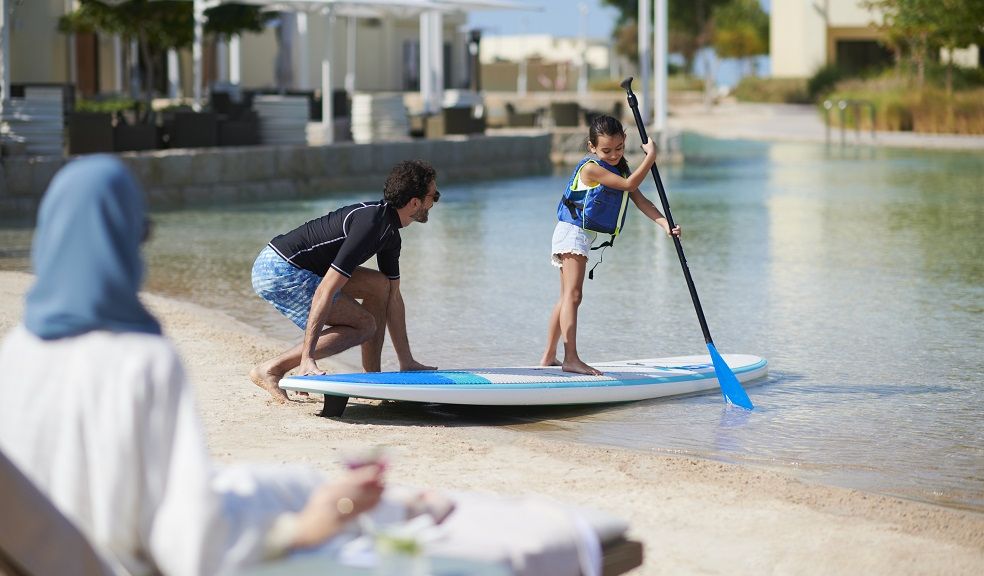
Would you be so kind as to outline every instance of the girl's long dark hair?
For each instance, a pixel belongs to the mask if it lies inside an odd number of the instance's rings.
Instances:
[[[592,146],[596,146],[599,136],[615,137],[616,136],[626,137],[623,127],[619,120],[611,116],[605,115],[598,115],[593,118],[589,124],[589,141]],[[623,175],[630,173],[624,153],[617,167]]]

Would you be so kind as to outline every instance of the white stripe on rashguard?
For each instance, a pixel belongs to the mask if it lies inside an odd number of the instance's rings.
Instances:
[[[351,278],[351,274],[348,273],[342,270],[333,263],[329,266],[347,278]]]

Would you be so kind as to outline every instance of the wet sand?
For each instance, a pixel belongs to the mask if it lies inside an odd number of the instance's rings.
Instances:
[[[182,354],[198,399],[211,451],[217,460],[304,463],[327,471],[337,470],[342,456],[354,449],[385,445],[393,458],[389,479],[403,484],[510,494],[534,493],[610,512],[631,522],[630,536],[644,542],[646,561],[634,575],[681,574],[978,574],[984,572],[984,515],[828,486],[809,484],[782,474],[721,463],[543,440],[472,413],[440,417],[412,405],[351,400],[343,419],[319,418],[320,397],[298,398],[284,406],[274,404],[246,375],[254,364],[290,344],[269,338],[223,313],[148,293],[144,298]],[[0,332],[5,333],[21,319],[23,296],[32,278],[22,273],[0,272]]]

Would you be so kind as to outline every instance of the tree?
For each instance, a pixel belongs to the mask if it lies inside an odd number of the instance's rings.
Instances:
[[[149,117],[150,104],[157,75],[164,55],[168,50],[186,48],[194,42],[194,26],[193,3],[185,0],[130,0],[111,2],[104,0],[79,0],[79,8],[60,18],[58,26],[62,33],[89,32],[121,36],[125,41],[136,40],[142,57],[146,64],[147,76],[143,86],[146,117]],[[228,36],[244,31],[262,31],[264,24],[271,16],[260,11],[260,7],[234,4],[223,4],[206,10],[206,33]]]
[[[762,9],[758,0],[732,0],[728,3],[715,7],[713,14],[714,27],[713,44],[715,51],[719,56],[727,58],[736,58],[746,62],[750,57],[769,53],[769,17]]]
[[[925,66],[928,59],[941,48],[949,50],[951,54],[954,49],[972,44],[984,45],[984,30],[981,23],[981,16],[984,12],[984,0],[864,0],[863,5],[870,10],[880,13],[882,17],[879,27],[885,35],[884,42],[892,48],[900,58],[904,58],[914,63],[916,67],[917,85],[921,88],[925,82]],[[946,86],[948,94],[952,92],[952,57],[947,64]]]
[[[136,40],[146,66],[146,81],[143,86],[144,90],[145,111],[149,112],[153,89],[163,55],[169,48],[179,48],[189,45],[193,39],[193,17],[190,3],[176,0],[130,0],[116,4],[110,4],[101,0],[80,0],[79,9],[62,17],[59,22],[59,30],[66,33],[77,32],[89,32],[120,36],[126,41]]]
[[[261,6],[230,3],[224,3],[205,10],[206,23],[205,32],[217,35],[226,39],[244,32],[261,33],[264,29],[266,24],[277,17],[277,13],[261,11]]]
[[[701,49],[709,45],[712,35],[712,12],[715,7],[726,3],[731,0],[668,0],[669,51],[683,55],[686,70],[692,70],[696,56]],[[637,30],[638,0],[604,0],[605,4],[615,7],[620,11],[614,34],[621,52],[634,61],[638,61],[637,46],[635,42],[628,41],[626,37],[636,38],[637,33],[629,29],[630,26]]]
[[[984,46],[984,25],[981,20],[984,16],[984,0],[939,0],[935,7],[937,14],[936,18],[938,23],[935,40],[939,43],[940,47],[947,51],[949,56],[946,65],[945,85],[947,94],[952,95],[953,85],[952,78],[954,50],[976,44],[979,48]]]

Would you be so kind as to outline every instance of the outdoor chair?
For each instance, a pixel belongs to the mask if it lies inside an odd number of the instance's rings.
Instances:
[[[550,105],[550,113],[554,126],[559,127],[575,127],[579,126],[579,115],[580,107],[578,103],[574,102],[555,102]]]
[[[0,451],[0,513],[0,575],[11,576],[43,576],[57,574],[70,574],[82,576],[110,576],[114,573],[109,564],[93,547],[79,529],[56,508],[51,501]]]
[[[440,113],[425,117],[425,133],[427,138],[438,138],[448,135],[480,134],[485,132],[485,117],[475,118],[473,109],[468,107],[443,108]]]
[[[618,120],[621,121],[624,113],[624,106],[622,101],[620,99],[614,103],[612,108],[611,115]]]
[[[212,147],[218,145],[218,138],[217,115],[212,112],[174,112],[174,121],[170,133],[169,148],[189,148]]]
[[[597,117],[603,115],[609,115],[621,122],[623,111],[623,105],[621,101],[615,101],[610,112],[595,110],[584,110],[584,115],[585,123],[589,125]]]
[[[229,115],[232,111],[233,100],[232,95],[228,92],[213,90],[209,96],[209,109],[214,112],[221,115]]]
[[[118,122],[113,129],[113,144],[115,152],[150,150],[158,149],[158,129],[155,124],[143,123],[128,124],[124,122]]]
[[[540,111],[528,112],[518,112],[512,103],[506,103],[505,108],[507,116],[506,127],[536,127],[539,122]]]
[[[105,152],[112,152],[114,148],[114,131],[112,123],[112,115],[107,112],[72,112],[67,115],[68,133],[68,154],[81,154]]]
[[[258,145],[260,141],[259,126],[259,120],[255,111],[246,110],[241,112],[236,116],[232,116],[225,118],[219,118],[217,126],[218,132],[218,146],[239,146]]]
[[[70,574],[84,576],[110,576],[123,572],[120,568],[114,570],[112,563],[92,545],[80,530],[56,508],[53,504],[4,454],[0,452],[0,527],[0,576],[46,576],[50,574]],[[616,576],[640,566],[642,562],[642,544],[625,538],[626,522],[603,513],[589,510],[578,510],[598,536],[602,546],[602,576]],[[261,565],[246,572],[253,576],[310,576],[332,573],[370,576],[374,570],[341,566],[328,559],[300,556]],[[456,558],[436,558],[435,569],[443,567],[446,571],[436,570],[436,574],[457,573],[503,575],[486,555],[478,554],[477,559],[469,560],[472,552],[466,551]]]

